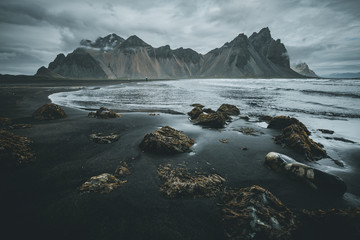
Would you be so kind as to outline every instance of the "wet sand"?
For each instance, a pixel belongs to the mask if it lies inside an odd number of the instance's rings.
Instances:
[[[300,182],[288,178],[272,171],[264,165],[264,156],[271,151],[280,152],[301,161],[304,157],[273,142],[273,138],[281,131],[262,128],[254,122],[249,122],[237,117],[223,129],[215,130],[192,125],[186,115],[177,115],[162,113],[151,117],[148,113],[121,113],[123,117],[116,119],[95,119],[86,117],[88,112],[64,107],[67,119],[47,121],[35,121],[29,118],[36,109],[49,101],[47,97],[51,93],[79,88],[85,86],[101,84],[94,82],[60,82],[42,83],[4,83],[0,84],[1,117],[11,117],[17,122],[32,123],[32,128],[13,130],[15,134],[29,137],[34,140],[33,149],[36,155],[36,161],[27,167],[1,173],[1,211],[6,222],[2,227],[4,236],[11,232],[12,240],[24,237],[62,239],[226,239],[222,226],[220,212],[216,204],[218,198],[184,199],[167,199],[158,191],[162,183],[157,174],[157,169],[160,164],[182,165],[189,169],[218,174],[226,179],[225,186],[237,188],[248,187],[255,184],[269,190],[291,209],[316,209],[360,207],[359,174],[350,174],[346,171],[338,171],[348,186],[348,193],[339,198],[327,196],[317,192]],[[144,135],[166,125],[168,125],[195,139],[195,144],[190,153],[163,155],[142,152],[138,146]],[[79,194],[78,187],[92,176],[104,173],[114,173],[121,160],[132,164],[130,175],[126,177],[127,183],[109,194]],[[353,170],[359,170],[360,149],[358,145],[347,144],[344,149],[337,149],[338,153]],[[111,144],[97,144],[89,141],[89,135],[98,132],[120,134],[120,140]],[[242,127],[251,127],[263,133],[257,136],[245,135],[237,131]],[[226,139],[228,143],[221,143],[221,139]]]

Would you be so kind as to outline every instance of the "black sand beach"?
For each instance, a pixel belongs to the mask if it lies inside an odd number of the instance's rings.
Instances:
[[[280,152],[302,162],[304,156],[274,143],[273,137],[280,134],[280,130],[262,128],[256,123],[237,118],[223,129],[215,130],[193,125],[186,115],[174,115],[163,113],[153,116],[148,113],[122,113],[122,118],[110,119],[101,119],[87,118],[88,112],[68,108],[64,108],[68,118],[48,121],[37,121],[30,118],[31,114],[38,108],[49,101],[48,97],[51,93],[76,89],[86,86],[93,86],[119,83],[121,82],[73,81],[53,81],[27,83],[23,82],[2,82],[0,86],[0,117],[10,117],[17,123],[32,123],[32,128],[12,130],[15,134],[33,139],[33,148],[36,158],[33,164],[9,171],[1,171],[1,212],[6,224],[2,224],[2,234],[10,239],[19,239],[23,237],[42,239],[212,239],[226,239],[221,220],[221,214],[217,206],[218,198],[180,199],[166,199],[158,189],[162,184],[157,174],[158,166],[170,163],[174,166],[183,166],[189,169],[207,173],[215,173],[226,179],[225,187],[240,188],[258,185],[270,191],[292,210],[360,207],[359,174],[338,173],[348,185],[348,192],[342,197],[332,197],[315,191],[302,183],[274,172],[264,165],[265,155],[269,152]],[[166,155],[147,153],[140,150],[139,145],[144,135],[166,125],[182,131],[196,142],[189,153]],[[78,187],[91,177],[104,173],[114,173],[121,160],[131,165],[131,174],[126,177],[127,183],[109,194],[79,194]],[[111,144],[97,144],[89,141],[89,135],[96,132],[121,134],[119,141]],[[357,145],[339,152],[345,160],[358,166],[360,151]],[[255,136],[242,134],[238,130],[242,127],[251,127],[260,132]]]

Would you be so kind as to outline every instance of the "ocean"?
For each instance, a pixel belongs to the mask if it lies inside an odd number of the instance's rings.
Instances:
[[[264,115],[276,116],[283,115],[297,118],[307,126],[313,134],[315,141],[319,138],[317,134],[319,128],[334,130],[337,138],[344,138],[359,144],[360,140],[360,79],[355,79],[185,79],[181,80],[145,81],[132,82],[103,87],[89,87],[76,91],[55,93],[49,96],[52,102],[59,105],[78,109],[91,110],[97,109],[102,106],[118,111],[145,112],[149,111],[186,113],[192,109],[191,104],[196,103],[201,103],[207,108],[211,108],[215,110],[223,103],[236,105],[240,110],[242,115],[250,116],[250,121],[257,121],[258,117]]]

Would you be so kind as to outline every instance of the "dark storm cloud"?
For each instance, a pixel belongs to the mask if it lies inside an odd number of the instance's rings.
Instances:
[[[0,73],[20,73],[33,74],[42,65],[47,65],[60,52],[68,53],[75,49],[83,38],[94,40],[100,36],[104,36],[110,33],[115,33],[125,38],[134,34],[155,47],[169,44],[172,48],[189,47],[204,54],[215,47],[222,46],[225,42],[230,41],[240,33],[244,33],[249,36],[254,32],[268,25],[274,38],[280,38],[288,49],[292,64],[305,60],[318,74],[328,73],[334,69],[338,71],[359,71],[360,57],[359,51],[360,47],[360,0],[286,0],[239,0],[194,0],[190,1],[180,0],[154,0],[150,1],[136,0],[110,0],[96,1],[74,0],[51,1],[47,0],[3,0],[0,4],[0,29],[1,33],[0,44]]]

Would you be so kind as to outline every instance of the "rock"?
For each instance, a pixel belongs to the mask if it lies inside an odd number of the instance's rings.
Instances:
[[[99,192],[97,193],[109,193],[114,190],[125,184],[127,182],[126,180],[122,181],[118,179],[114,176],[108,173],[103,173],[103,174],[96,176],[91,177],[91,178],[78,188],[81,193]]]
[[[151,133],[146,134],[140,144],[140,148],[147,151],[161,153],[173,153],[184,152],[188,151],[190,147],[194,144],[194,140],[183,134],[179,131],[172,128],[168,126],[166,126]]]
[[[224,114],[233,115],[238,115],[240,114],[240,110],[235,106],[230,104],[223,104],[218,108],[217,112],[226,113]]]
[[[31,149],[31,146],[33,142],[32,140],[26,137],[22,137],[5,130],[0,130],[0,165],[7,167],[15,167],[24,165],[29,163],[33,161],[35,157]]]
[[[217,112],[213,113],[207,114],[204,113],[201,113],[197,118],[193,120],[194,124],[199,125],[201,125],[215,128],[219,128],[224,127],[226,119],[224,115],[224,114]]]
[[[241,127],[238,131],[246,135],[258,136],[264,134],[264,133],[260,131],[253,128],[247,127]]]
[[[296,124],[303,128],[305,132],[309,135],[311,135],[310,131],[308,130],[304,124],[297,119],[296,118],[292,118],[288,116],[278,116],[273,118],[269,121],[269,123],[268,128],[279,129],[283,129],[293,124]]]
[[[229,143],[229,140],[227,139],[220,139],[219,141],[222,143]]]
[[[129,169],[128,164],[125,162],[120,162],[120,167],[118,167],[115,171],[115,176],[122,178],[126,176],[131,174],[130,170]]]
[[[319,159],[324,158],[328,156],[325,150],[321,146],[321,145],[313,141],[308,135],[305,129],[300,125],[296,124],[292,124],[284,128],[281,135],[275,138],[276,143],[283,144],[291,148],[300,153],[304,154],[306,159],[310,161]]]
[[[325,139],[333,140],[345,142],[350,143],[354,143],[356,142],[340,137],[325,137]]]
[[[196,173],[196,175],[192,175],[184,168],[172,168],[170,164],[158,167],[158,174],[159,178],[163,181],[163,185],[160,187],[160,191],[168,198],[176,198],[189,197],[193,198],[210,197],[214,197],[220,192],[222,183],[226,180],[220,176],[216,174],[212,174],[208,175],[199,173]]]
[[[189,115],[191,119],[196,119],[202,112],[203,114],[203,111],[201,107],[197,107],[193,108],[190,112],[186,113]]]
[[[33,118],[39,120],[50,120],[66,118],[67,116],[63,109],[59,106],[55,104],[51,103],[49,103],[44,105],[35,111],[32,115]]]
[[[88,115],[88,117],[99,118],[103,119],[114,118],[120,118],[121,116],[121,114],[119,114],[107,108],[103,107],[102,107],[95,112],[90,112]]]
[[[259,121],[265,122],[268,123],[273,119],[273,117],[266,115],[261,116],[259,117]]]
[[[266,155],[265,159],[265,163],[271,168],[276,171],[285,173],[296,178],[300,179],[304,181],[314,188],[320,191],[328,194],[337,196],[341,196],[345,193],[347,189],[346,185],[342,179],[336,176],[329,173],[324,172],[307,165],[300,163],[293,159],[285,155],[275,152],[271,152]]]
[[[297,218],[299,222],[299,224],[296,235],[302,236],[302,239],[360,239],[360,230],[359,226],[360,220],[360,208],[352,208],[348,209],[307,210],[303,210],[297,214]]]
[[[114,134],[107,135],[103,135],[103,133],[95,133],[90,135],[90,140],[96,143],[105,144],[112,143],[118,141],[120,137],[120,135]]]
[[[193,107],[198,107],[202,108],[205,106],[203,105],[198,103],[194,103],[194,104],[189,105]]]
[[[219,205],[222,213],[224,229],[229,239],[292,239],[292,233],[296,228],[295,217],[293,213],[277,198],[270,192],[258,186],[255,185],[250,187],[225,192],[221,202]]]
[[[215,111],[210,108],[204,108],[202,109],[204,113],[211,114],[209,113],[214,113],[217,111]]]
[[[319,131],[325,134],[333,134],[334,132],[334,131],[326,129],[316,129]]]

